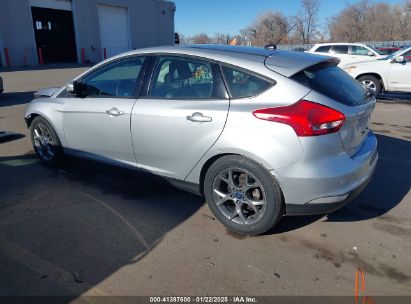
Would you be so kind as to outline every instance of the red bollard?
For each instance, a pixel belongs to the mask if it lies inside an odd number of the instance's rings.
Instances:
[[[39,64],[42,65],[44,64],[43,55],[42,48],[38,48],[38,56]]]
[[[105,47],[103,51],[104,51],[104,60],[108,59],[107,58],[107,50]]]
[[[6,62],[7,67],[10,67],[11,66],[9,52],[8,48],[4,48],[4,50]]]
[[[86,62],[85,50],[83,47],[81,50],[82,62],[82,64],[85,64]]]

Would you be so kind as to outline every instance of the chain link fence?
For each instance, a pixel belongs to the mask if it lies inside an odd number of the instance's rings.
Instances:
[[[359,43],[368,45],[375,48],[380,47],[385,47],[396,46],[400,47],[407,46],[411,46],[411,40],[406,40],[408,41],[377,41],[357,42]],[[281,45],[277,45],[277,49],[282,50],[293,51],[304,51],[308,50],[314,46],[314,44],[293,44],[283,45],[279,44]]]

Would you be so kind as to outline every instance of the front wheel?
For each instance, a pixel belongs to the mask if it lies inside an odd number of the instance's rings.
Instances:
[[[375,77],[370,75],[366,75],[358,78],[358,80],[364,88],[370,90],[377,96],[381,93],[382,89],[382,85],[378,78]]]
[[[261,234],[271,229],[280,219],[283,214],[283,207],[281,190],[277,183],[268,171],[258,164],[242,156],[224,156],[213,163],[210,167],[206,174],[204,182],[204,193],[208,204],[214,215],[229,229],[239,234],[256,235]]]
[[[30,135],[33,147],[37,155],[43,163],[48,166],[54,166],[58,165],[61,161],[63,157],[63,150],[60,143],[59,139],[55,131],[51,125],[47,120],[42,117],[38,116],[32,122],[30,126]]]

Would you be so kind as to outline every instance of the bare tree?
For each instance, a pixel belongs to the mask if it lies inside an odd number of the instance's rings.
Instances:
[[[328,27],[329,37],[336,41],[346,41],[350,42],[363,41],[406,40],[411,38],[411,13],[407,13],[407,1],[402,5],[397,6],[384,3],[380,3],[370,4],[368,0],[363,0],[355,4],[351,5],[345,9],[338,15],[328,20]]]
[[[180,44],[182,45],[189,44],[190,44],[190,38],[184,35],[179,33]]]
[[[242,36],[253,45],[261,45],[274,44],[278,43],[281,38],[286,37],[290,27],[288,20],[282,13],[278,12],[265,12],[257,17],[257,19],[249,26],[245,29],[241,31],[241,36]]]
[[[197,44],[209,44],[213,41],[212,40],[208,35],[204,33],[201,33],[192,37],[191,38],[192,43]]]
[[[299,14],[293,18],[295,23],[295,33],[297,37],[300,42],[307,44],[311,43],[314,38],[315,40],[315,35],[317,32],[319,26],[318,22],[319,0],[302,0],[301,4],[301,8]]]
[[[240,34],[245,37],[245,38],[249,44],[253,44],[254,45],[257,39],[257,33],[258,31],[255,22],[244,29],[240,30]]]
[[[204,33],[189,37],[180,36],[181,43],[207,43],[230,44],[235,38],[236,44],[262,46],[267,44],[286,43],[300,43],[309,44],[314,42],[335,41],[357,42],[364,41],[382,41],[411,40],[411,0],[404,0],[402,4],[390,4],[383,2],[375,2],[371,0],[360,0],[348,6],[335,16],[328,18],[327,22],[322,29],[319,24],[318,12],[320,0],[301,0],[301,7],[298,16],[288,17],[279,12],[268,11],[258,16],[250,25],[243,29],[236,35],[218,33],[211,37]]]

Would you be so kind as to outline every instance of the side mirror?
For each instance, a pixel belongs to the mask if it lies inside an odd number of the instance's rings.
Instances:
[[[369,51],[368,54],[368,56],[373,57],[371,56],[375,56],[375,54],[373,52]]]
[[[66,84],[65,88],[68,93],[71,94],[75,94],[74,89],[74,83],[70,83]]]
[[[76,96],[80,97],[83,91],[84,86],[82,84],[80,81],[74,81],[71,83],[66,84],[65,88],[68,93],[72,95],[76,95]]]
[[[403,56],[399,56],[395,58],[395,62],[400,63],[404,63],[405,60]]]

